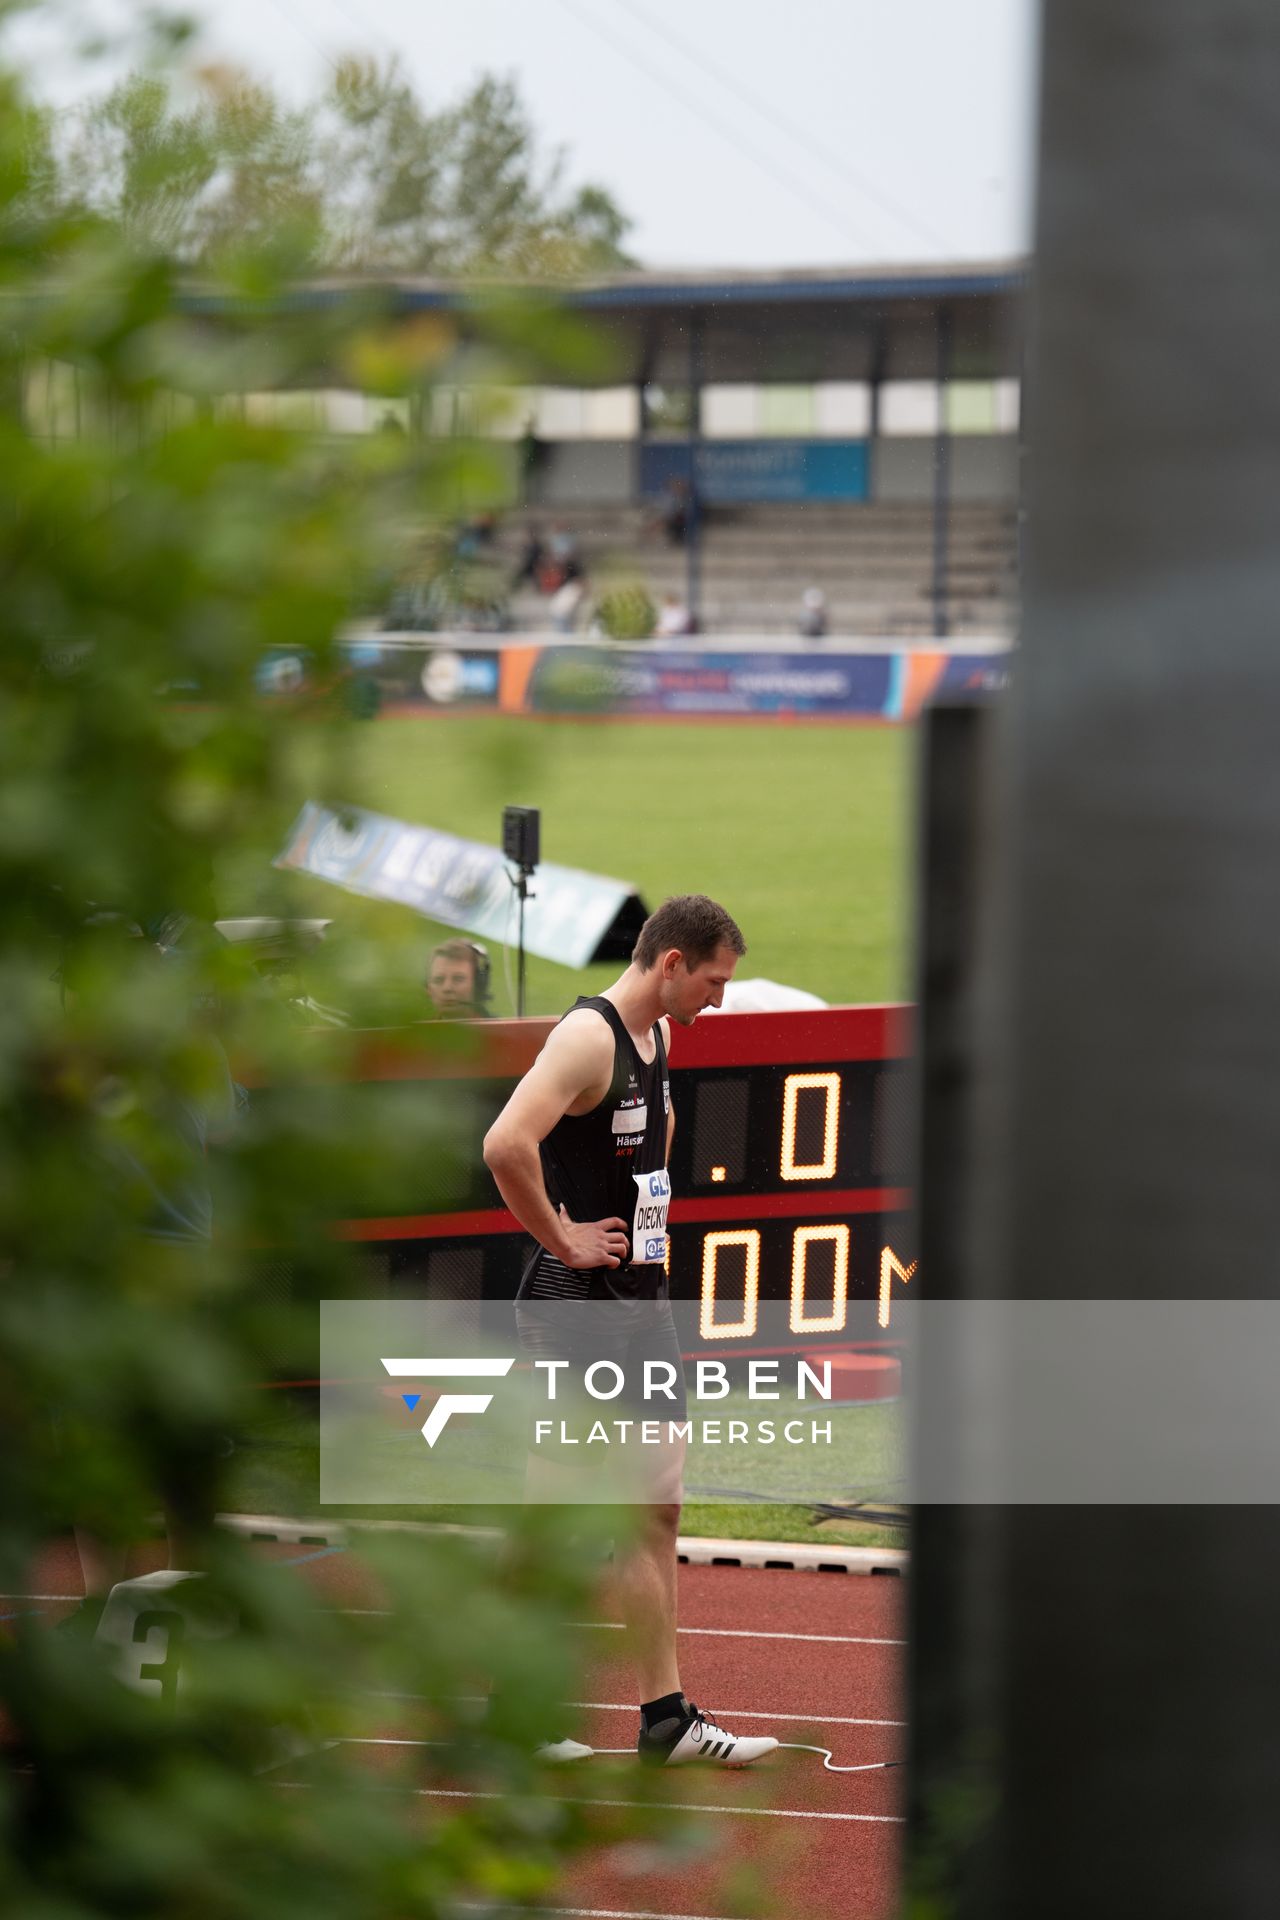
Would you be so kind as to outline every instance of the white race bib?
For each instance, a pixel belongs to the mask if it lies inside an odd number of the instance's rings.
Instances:
[[[650,1173],[632,1175],[638,1190],[631,1236],[631,1264],[661,1264],[666,1261],[668,1247],[667,1220],[671,1194],[670,1174],[665,1168]]]

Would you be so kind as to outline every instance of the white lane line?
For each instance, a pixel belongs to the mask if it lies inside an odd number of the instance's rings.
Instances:
[[[482,1913],[487,1916],[495,1914],[509,1914],[535,1920],[538,1915],[565,1916],[580,1916],[584,1920],[720,1920],[720,1917],[681,1915],[633,1910],[601,1909],[587,1909],[575,1907],[499,1908],[462,1903],[458,1911]]]
[[[686,1635],[796,1641],[809,1643],[906,1647],[906,1639],[869,1636],[812,1634],[748,1629],[726,1629],[707,1627],[679,1626],[678,1632]],[[78,1602],[84,1596],[77,1594],[0,1594],[0,1601],[21,1600]],[[348,1617],[391,1618],[391,1611],[387,1609],[342,1608],[321,1610]],[[625,1631],[623,1622],[567,1622],[573,1628]]]
[[[903,1720],[833,1715],[817,1711],[806,1714],[761,1711],[748,1708],[716,1708],[727,1720],[740,1719],[756,1721],[765,1720],[812,1726],[858,1726],[879,1728],[902,1729],[909,1724]],[[569,1709],[619,1712],[638,1717],[639,1707],[632,1703],[612,1703],[593,1701],[571,1701],[560,1704]],[[441,1704],[436,1697],[424,1694],[386,1690],[371,1690],[364,1697]],[[485,1696],[459,1697],[457,1704],[482,1704]]]
[[[807,1807],[735,1807],[714,1801],[708,1805],[693,1801],[617,1801],[613,1799],[579,1799],[568,1793],[532,1793],[529,1797],[548,1805],[567,1807],[634,1807],[651,1812],[740,1812],[758,1820],[856,1820],[860,1826],[906,1826],[906,1818],[897,1812],[815,1812]],[[417,1799],[493,1799],[509,1801],[511,1793],[488,1793],[468,1788],[406,1788]],[[274,1786],[293,1789],[298,1793],[309,1793],[311,1786],[307,1780],[276,1780]]]
[[[831,1635],[745,1629],[726,1629],[707,1627],[680,1626],[676,1629],[680,1634],[711,1637],[727,1637],[829,1644],[905,1647],[908,1643],[905,1639],[850,1635]],[[352,1617],[389,1617],[389,1610],[377,1609],[341,1608],[322,1610]],[[570,1628],[625,1631],[624,1623],[590,1621],[565,1623]]]
[[[671,1803],[608,1798],[578,1798],[566,1796],[530,1796],[551,1803],[716,1814],[728,1814],[758,1817],[800,1818],[873,1824],[905,1824],[904,1817],[872,1814],[750,1807],[729,1804]],[[511,1794],[475,1790],[409,1789],[416,1797],[436,1797],[509,1802]],[[282,1781],[277,1783],[281,1787],[308,1790],[307,1782]]]
[[[680,1626],[676,1631],[686,1635],[796,1641],[810,1643],[906,1647],[906,1639],[869,1636],[812,1634],[748,1629],[725,1629],[708,1627]],[[35,1594],[0,1594],[0,1601],[21,1600],[49,1602],[78,1602],[85,1596],[77,1594]],[[387,1609],[340,1608],[320,1610],[348,1617],[391,1618],[391,1611]],[[591,1621],[566,1623],[574,1628],[625,1631],[624,1623]]]
[[[387,1736],[342,1736],[324,1743],[324,1751],[342,1744],[378,1747],[451,1749],[457,1745],[453,1741]],[[800,1743],[778,1743],[783,1749],[815,1752],[824,1756],[824,1770],[835,1772],[890,1770],[906,1763],[898,1761],[881,1761],[859,1765],[838,1766],[833,1763],[831,1749]],[[616,1757],[635,1758],[635,1748],[629,1747],[622,1749],[594,1749],[594,1757]]]
[[[710,1627],[680,1626],[677,1631],[683,1634],[712,1637],[728,1637],[809,1642],[813,1643],[891,1646],[907,1646],[907,1640],[868,1636],[815,1634],[749,1629],[727,1629]],[[574,1628],[595,1628],[624,1631],[624,1623],[600,1622],[570,1622]]]
[[[726,1719],[768,1720],[809,1725],[823,1725],[862,1726],[882,1728],[904,1728],[908,1723],[899,1720],[836,1716],[821,1712],[807,1714],[767,1712],[741,1708],[733,1709],[716,1707],[717,1713],[723,1713]],[[623,1703],[607,1703],[587,1701],[564,1703],[571,1708],[623,1712],[638,1715],[639,1707]]]
[[[434,1741],[417,1738],[399,1737],[379,1737],[341,1736],[339,1744],[353,1745],[424,1748],[454,1746],[456,1742],[442,1741]]]
[[[650,1808],[655,1810],[788,1818],[803,1818],[878,1824],[905,1824],[903,1818],[898,1816],[738,1806],[730,1804],[666,1803],[620,1799],[589,1798],[567,1798],[565,1803],[586,1806],[595,1805],[639,1809]],[[495,1793],[482,1793],[463,1790],[415,1789],[414,1793],[421,1797],[480,1798],[494,1800],[507,1800],[511,1796]],[[545,1796],[554,1800],[560,1796]]]

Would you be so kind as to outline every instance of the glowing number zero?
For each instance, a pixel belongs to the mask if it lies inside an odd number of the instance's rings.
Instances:
[[[839,1124],[840,1076],[838,1072],[788,1074],[784,1082],[780,1173],[784,1180],[832,1178],[836,1171]],[[824,1096],[823,1147],[821,1160],[815,1162],[796,1162],[795,1153],[799,1096],[804,1091],[821,1091]]]
[[[793,1240],[790,1329],[796,1333],[839,1331],[845,1327],[847,1306],[850,1230],[847,1225],[835,1224],[797,1228]],[[809,1248],[815,1242],[829,1242],[833,1249],[833,1297],[830,1311],[813,1317],[808,1316],[806,1294]]]
[[[708,1232],[703,1243],[700,1331],[701,1338],[724,1337],[749,1337],[755,1333],[758,1316],[759,1278],[761,1234],[755,1229]],[[718,1321],[716,1317],[716,1295],[717,1273],[720,1250],[726,1247],[742,1247],[745,1255],[744,1293],[741,1320]]]

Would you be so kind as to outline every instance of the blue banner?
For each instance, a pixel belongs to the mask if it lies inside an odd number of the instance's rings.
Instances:
[[[770,439],[698,441],[694,454],[695,485],[699,498],[709,505],[758,502],[837,500],[862,501],[869,497],[869,448],[865,440],[813,440]],[[690,473],[689,442],[648,442],[640,447],[639,482],[642,497],[657,499],[667,494],[674,480],[688,481]]]
[[[529,685],[528,703],[535,712],[606,712],[635,715],[784,713],[896,717],[899,694],[894,668],[896,655],[885,653],[815,654],[676,650],[648,646],[547,647],[538,660]]]

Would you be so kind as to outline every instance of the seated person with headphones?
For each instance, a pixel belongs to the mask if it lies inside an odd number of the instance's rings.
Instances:
[[[488,1016],[490,964],[487,950],[481,945],[463,938],[452,938],[438,945],[431,954],[425,984],[433,1009],[433,1016],[444,1018],[473,1018]]]

